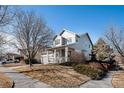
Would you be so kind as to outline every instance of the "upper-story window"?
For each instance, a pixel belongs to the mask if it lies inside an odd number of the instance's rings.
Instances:
[[[61,44],[60,43],[60,39],[56,39],[55,41],[55,45]]]
[[[90,44],[89,47],[90,49]]]
[[[67,43],[67,41],[64,37],[62,40],[62,45],[66,45]]]
[[[72,41],[72,38],[68,38],[67,41],[69,43],[73,42]]]
[[[76,42],[78,42],[78,39],[76,39]]]

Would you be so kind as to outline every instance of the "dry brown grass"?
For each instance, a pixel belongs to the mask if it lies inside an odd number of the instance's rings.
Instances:
[[[84,75],[82,75],[76,72],[71,68],[65,66],[55,65],[42,65],[38,64],[40,65],[35,65],[31,68],[34,70],[31,70],[29,66],[25,66],[16,68],[16,70],[29,76],[33,78],[33,79],[37,79],[50,85],[54,87],[77,87],[82,84],[88,81],[90,78]]]
[[[124,71],[120,71],[122,72],[117,72],[117,73],[113,75],[112,83],[113,87],[118,88],[124,88]]]
[[[13,85],[13,81],[3,73],[1,71],[0,74],[0,88],[11,88]]]

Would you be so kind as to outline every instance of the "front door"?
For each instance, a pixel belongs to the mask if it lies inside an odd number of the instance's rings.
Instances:
[[[65,57],[65,51],[66,50],[62,49],[62,57]]]

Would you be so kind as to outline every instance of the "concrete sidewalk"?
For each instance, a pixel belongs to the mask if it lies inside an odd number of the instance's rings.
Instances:
[[[112,77],[115,72],[116,71],[110,71],[107,75],[106,77],[101,80],[91,80],[88,82],[80,86],[80,88],[113,88],[111,81],[112,81]]]
[[[28,76],[23,74],[24,73],[20,73],[14,70],[13,70],[10,68],[0,66],[0,71],[4,72],[8,77],[13,78],[11,79],[15,82],[15,86],[13,87],[18,88],[50,88],[51,86],[44,83],[40,81],[33,79],[32,78]],[[91,80],[87,82],[80,86],[80,88],[113,88],[111,81],[112,81],[113,74],[117,72],[115,71],[110,71],[107,75],[106,77],[101,80]]]
[[[21,73],[19,73],[16,71],[9,68],[0,66],[0,71],[3,72],[14,81],[15,85],[14,88],[50,88],[51,86],[44,83],[40,81],[33,79],[32,78]]]

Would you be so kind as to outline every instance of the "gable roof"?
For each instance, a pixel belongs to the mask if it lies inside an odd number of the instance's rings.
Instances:
[[[81,38],[79,37],[83,35],[86,35],[88,38],[93,48],[93,44],[90,37],[88,33],[85,33],[79,36],[78,34],[77,36],[77,34],[66,29],[63,29],[61,33],[58,35],[54,35],[56,36],[52,39],[55,40],[56,37],[59,36],[60,36],[66,31],[70,33],[74,34],[78,37]]]
[[[55,35],[53,38],[54,41],[55,39],[58,35]]]
[[[92,46],[93,46],[92,40],[91,39],[88,33],[85,33],[79,36],[81,36],[86,35],[88,38]]]
[[[63,29],[61,33],[59,35],[60,37],[65,31],[73,34],[77,36],[77,37],[81,37],[75,33],[70,31],[66,29]],[[54,40],[58,35],[55,35],[56,36],[52,39]]]

